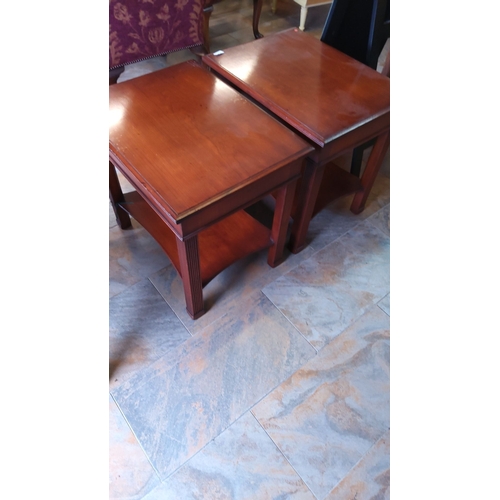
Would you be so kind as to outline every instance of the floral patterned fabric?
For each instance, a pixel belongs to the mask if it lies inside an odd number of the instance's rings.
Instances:
[[[109,68],[111,69],[144,59],[174,51],[203,44],[202,26],[203,22],[203,0],[109,0]]]

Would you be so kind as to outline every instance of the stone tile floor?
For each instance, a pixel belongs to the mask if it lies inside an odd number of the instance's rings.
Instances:
[[[110,457],[109,482],[111,499],[320,499],[389,499],[389,271],[390,239],[389,154],[363,213],[355,217],[349,210],[350,197],[335,201],[316,216],[311,223],[308,247],[298,255],[291,255],[274,270],[267,266],[265,252],[250,257],[224,271],[203,290],[208,312],[195,322],[186,314],[181,281],[157,243],[134,221],[132,230],[120,231],[110,207]],[[252,40],[250,1],[224,0],[216,5],[211,20],[211,51]],[[260,28],[263,35],[298,25],[300,7],[291,0],[280,0],[276,14],[271,14],[269,2],[263,6]],[[188,50],[173,54],[128,67],[120,81],[195,57]],[[329,6],[311,7],[305,30],[319,38]],[[346,167],[349,157],[341,159]]]

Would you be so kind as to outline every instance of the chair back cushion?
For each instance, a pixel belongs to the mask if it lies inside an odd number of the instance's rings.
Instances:
[[[198,46],[203,44],[202,28],[203,24],[203,0],[109,0],[109,65],[110,69],[178,50]]]

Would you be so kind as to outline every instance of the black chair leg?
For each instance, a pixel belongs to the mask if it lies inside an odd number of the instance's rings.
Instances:
[[[355,148],[354,147],[351,163],[350,173],[355,176],[360,177],[361,168],[363,155],[365,148],[366,150],[365,145],[362,145]]]
[[[353,149],[353,154],[351,162],[351,166],[350,173],[359,177],[360,177],[362,163],[364,151],[374,145],[377,139],[375,138]]]

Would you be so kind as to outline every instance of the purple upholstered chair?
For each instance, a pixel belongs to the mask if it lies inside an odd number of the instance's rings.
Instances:
[[[110,84],[116,82],[125,65],[183,49],[204,48],[204,12],[205,0],[109,0],[109,54]]]

